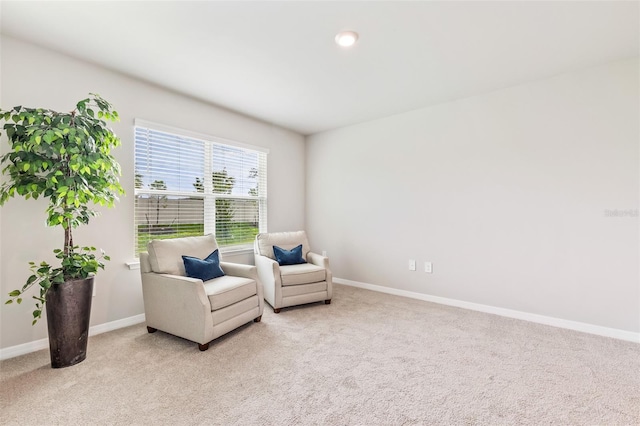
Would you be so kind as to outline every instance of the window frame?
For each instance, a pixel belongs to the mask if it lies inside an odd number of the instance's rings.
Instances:
[[[138,224],[136,219],[137,203],[137,196],[142,195],[153,195],[185,197],[193,199],[203,199],[203,221],[204,235],[211,234],[216,234],[216,214],[215,209],[217,199],[234,200],[242,201],[246,200],[257,201],[258,207],[258,232],[267,232],[267,162],[269,149],[228,139],[152,122],[136,118],[134,122],[133,132],[134,142],[134,255],[137,260],[142,250],[138,250]],[[137,174],[136,163],[136,154],[137,140],[136,133],[138,128],[160,132],[176,137],[193,139],[204,143],[204,156],[202,160],[204,171],[203,178],[204,192],[171,190],[161,190],[136,187],[135,178]],[[229,147],[257,153],[258,157],[258,184],[260,189],[257,196],[247,195],[221,194],[213,192],[213,184],[211,180],[204,177],[213,175],[213,152],[216,145],[224,147]],[[253,243],[222,245],[218,242],[220,251],[224,253],[249,251],[253,249]]]

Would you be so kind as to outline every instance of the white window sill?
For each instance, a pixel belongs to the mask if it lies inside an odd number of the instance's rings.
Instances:
[[[136,270],[140,269],[140,264],[139,260],[133,260],[135,261],[125,262],[125,264],[129,270]]]
[[[249,254],[253,253],[253,248],[243,248],[239,249],[222,250],[222,254],[230,256]],[[140,270],[140,263],[138,259],[133,260],[125,263],[129,270]]]
[[[227,250],[223,249],[221,250],[222,254],[224,254],[228,256],[240,255],[245,254],[252,254],[254,250],[252,248],[246,247],[248,248],[244,248],[228,249]]]

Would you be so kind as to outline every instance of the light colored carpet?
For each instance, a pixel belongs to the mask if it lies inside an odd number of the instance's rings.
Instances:
[[[332,303],[284,309],[278,316],[266,308],[262,323],[251,323],[215,341],[207,352],[199,352],[195,344],[161,332],[149,335],[141,324],[90,338],[88,359],[77,366],[55,370],[50,368],[47,350],[0,362],[0,425],[185,424],[241,425],[380,425],[447,424],[517,425],[521,424],[640,425],[640,345],[476,312],[337,285]]]

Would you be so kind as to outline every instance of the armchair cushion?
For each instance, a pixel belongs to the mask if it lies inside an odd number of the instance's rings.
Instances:
[[[281,277],[283,286],[287,286],[304,284],[320,282],[326,280],[326,271],[324,268],[311,264],[306,263],[304,264],[281,266],[280,269]]]
[[[273,248],[275,259],[281,266],[288,265],[292,265],[308,263],[302,256],[302,244],[301,244],[290,250],[287,250],[274,245]]]
[[[200,259],[195,257],[182,255],[184,265],[187,277],[196,278],[206,281],[216,278],[221,277],[225,275],[220,266],[219,255],[218,249],[217,249],[204,259]]]
[[[257,294],[257,285],[255,280],[247,278],[225,275],[225,276],[212,280],[204,282],[205,292],[208,297],[211,304],[211,310],[215,311]]]

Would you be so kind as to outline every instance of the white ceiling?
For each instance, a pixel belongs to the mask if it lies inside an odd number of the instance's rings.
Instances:
[[[605,62],[639,56],[639,5],[637,1],[488,2],[484,1],[342,2],[338,1],[240,2],[192,1],[84,2],[3,1],[0,6],[2,33],[54,49],[304,134],[310,134],[477,94]],[[349,28],[360,33],[359,43],[348,51],[333,43],[336,32]]]

